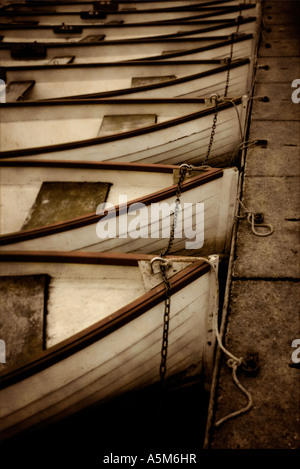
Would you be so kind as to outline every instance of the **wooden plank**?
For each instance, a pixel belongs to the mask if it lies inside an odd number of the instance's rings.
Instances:
[[[44,333],[44,316],[45,294],[48,283],[48,275],[29,275],[27,276],[6,276],[0,277],[0,313],[1,337],[4,341],[6,345],[6,364],[2,364],[1,368],[11,369],[29,363],[33,357],[43,351]]]
[[[75,56],[55,56],[48,62],[47,63],[47,64],[56,65],[62,65],[72,63],[75,58]]]
[[[162,55],[166,55],[176,53],[176,54],[179,53],[186,52],[183,50],[164,50],[166,51],[162,51],[161,54]]]
[[[8,102],[12,102],[22,100],[22,99],[29,90],[34,86],[35,82],[34,80],[30,80],[26,81],[15,81],[8,83],[7,87],[6,88],[6,101]]]
[[[153,114],[138,114],[136,115],[108,115],[104,116],[99,130],[98,136],[104,137],[102,136],[112,135],[116,133],[124,132],[152,125],[156,123],[157,116]]]
[[[105,39],[105,35],[103,34],[99,35],[90,35],[86,36],[78,42],[82,43],[86,43],[86,42],[90,43],[94,43],[101,42]]]
[[[165,76],[158,76],[138,77],[132,77],[131,82],[131,87],[135,87],[144,86],[151,84],[159,83],[167,81],[177,79],[176,75],[167,75]]]
[[[92,213],[95,213],[97,205],[106,201],[110,186],[110,183],[92,182],[44,182],[42,185],[35,202],[22,228],[24,230],[31,229],[59,222],[65,221]]]

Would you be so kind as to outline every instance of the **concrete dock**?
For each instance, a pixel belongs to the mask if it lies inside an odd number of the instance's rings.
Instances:
[[[300,338],[299,311],[299,176],[300,172],[299,155],[300,79],[296,89],[292,87],[293,81],[300,78],[299,63],[299,39],[300,1],[273,1],[262,2],[263,19],[262,32],[258,53],[258,66],[269,66],[257,70],[253,97],[266,96],[270,99],[265,103],[254,98],[250,124],[249,141],[264,139],[268,141],[266,147],[256,145],[246,150],[241,195],[246,210],[264,214],[264,223],[272,225],[274,232],[270,236],[260,237],[253,233],[250,225],[245,218],[238,220],[231,274],[230,290],[223,337],[225,348],[238,358],[255,358],[258,365],[258,374],[244,372],[241,365],[237,369],[237,380],[249,394],[243,393],[233,381],[232,368],[227,364],[228,356],[223,352],[219,353],[219,365],[210,406],[205,449],[300,449],[299,365],[295,364],[295,350],[292,346],[293,341]],[[246,407],[249,402],[251,409],[219,423],[221,419]],[[252,407],[247,398],[253,401]],[[241,206],[240,216],[244,212]]]

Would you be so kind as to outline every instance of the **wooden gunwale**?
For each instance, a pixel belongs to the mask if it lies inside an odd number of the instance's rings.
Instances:
[[[7,387],[47,368],[75,353],[106,336],[126,324],[143,314],[164,300],[165,296],[165,285],[162,283],[137,299],[114,313],[108,318],[101,320],[80,332],[52,347],[44,351],[40,354],[28,364],[0,376],[2,389]],[[13,252],[0,253],[0,262],[56,262],[85,264],[86,263],[99,265],[103,263],[106,265],[137,265],[139,260],[149,260],[155,256],[109,254],[111,255],[83,253],[65,253],[57,252],[49,253],[29,251],[25,253],[24,252],[12,251]],[[196,279],[208,272],[210,268],[208,264],[203,261],[190,261],[193,263],[177,274],[170,278],[170,294],[172,295]],[[171,255],[166,258],[172,258]]]
[[[26,160],[22,161],[18,160],[0,160],[0,167],[9,167],[13,166],[18,167],[52,167],[58,168],[87,169],[94,169],[126,171],[156,172],[161,173],[172,173],[174,170],[180,168],[176,165],[150,164],[129,163],[111,162],[83,162],[71,161],[31,160]]]
[[[154,124],[144,128],[131,130],[125,132],[107,136],[97,137],[89,139],[46,146],[6,151],[0,152],[0,159],[20,156],[32,155],[40,153],[48,153],[59,150],[64,150],[76,148],[81,148],[87,146],[92,146],[104,142],[110,142],[148,133],[167,128],[203,117],[214,113],[214,106],[200,111],[163,122]],[[100,103],[113,103],[120,104],[119,100],[107,100],[103,99],[99,100],[88,100],[81,99],[77,100],[63,100],[22,102],[22,103],[17,102],[1,104],[0,109],[2,108],[36,106],[50,106],[67,105],[71,106],[76,105],[96,105]],[[161,102],[165,104],[166,102],[171,103],[176,103],[180,104],[180,98],[169,98],[167,99],[154,98],[150,99],[143,99],[135,100],[131,99],[121,100],[129,104],[136,102],[145,103],[149,102],[157,104]],[[232,103],[227,101],[219,104],[219,112],[232,106]],[[198,101],[199,103],[204,102],[196,98],[188,98],[181,101],[194,103]],[[232,102],[237,105],[242,103],[242,97],[237,98],[233,98]]]
[[[24,241],[67,231],[96,223],[104,217],[108,218],[118,216],[122,210],[127,210],[127,204],[116,205],[113,209],[104,210],[103,213],[98,215],[94,213],[62,222],[55,223],[47,226],[8,234],[0,235],[0,247],[11,243]],[[182,183],[181,190],[182,193],[190,190],[222,177],[223,175],[223,169],[211,168],[198,176],[189,179]],[[150,194],[130,201],[131,204],[135,204],[142,203],[147,206],[153,203],[159,202],[168,198],[176,195],[177,185],[173,185]]]
[[[107,46],[130,44],[152,44],[159,43],[174,44],[178,43],[183,44],[192,42],[196,45],[199,43],[211,41],[217,41],[224,42],[229,40],[232,41],[232,37],[227,35],[223,36],[210,36],[190,38],[188,37],[182,37],[178,34],[168,38],[155,36],[150,38],[148,37],[124,39],[106,40],[102,42],[52,42],[39,42],[38,44],[45,47],[46,50],[65,48],[69,49],[72,48],[78,49],[82,47],[85,48],[94,48],[98,47],[101,48]],[[28,45],[33,44],[30,43],[4,42],[6,43],[0,43],[0,50],[5,50],[10,49],[14,46],[19,46],[23,44]],[[207,50],[211,47],[211,43],[204,48]],[[247,34],[240,34],[239,37],[245,37]]]
[[[192,64],[199,65],[204,64],[221,65],[225,63],[225,59],[205,59],[201,60],[189,60],[183,61],[179,60],[170,62],[161,61],[158,65],[157,61],[146,60],[138,61],[126,61],[114,63],[113,62],[85,63],[63,64],[55,64],[51,65],[47,64],[43,65],[37,65],[7,66],[0,66],[0,77],[6,82],[6,72],[15,71],[19,72],[23,71],[48,70],[69,70],[81,68],[88,69],[95,68],[116,67],[126,67],[135,66],[133,67],[139,66],[143,68],[146,65],[152,66],[169,65],[187,65]],[[246,58],[244,59],[234,59],[237,60],[247,60]]]

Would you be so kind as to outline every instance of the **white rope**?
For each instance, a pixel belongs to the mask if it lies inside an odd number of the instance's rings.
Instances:
[[[219,331],[218,324],[219,297],[219,286],[218,273],[216,268],[212,261],[208,259],[204,258],[197,258],[206,262],[211,266],[215,276],[216,286],[216,294],[215,299],[216,309],[216,313],[214,316],[214,327],[218,344],[220,348],[229,358],[227,361],[227,365],[232,369],[232,377],[234,382],[241,392],[245,394],[248,400],[248,402],[246,406],[222,418],[215,423],[215,427],[218,427],[226,421],[230,419],[234,418],[248,411],[252,408],[253,404],[253,400],[250,392],[246,390],[244,386],[240,382],[237,377],[236,371],[243,361],[243,357],[238,358],[225,348],[222,342]]]
[[[251,225],[251,229],[253,233],[257,236],[264,237],[269,236],[274,233],[274,229],[272,225],[271,224],[255,223],[255,213],[247,209],[241,200],[237,197],[237,201],[241,206],[244,211],[243,215],[236,216],[236,218],[241,219],[243,219],[247,217],[247,222]],[[265,228],[268,230],[265,232],[260,232],[255,229],[255,227],[260,227]]]
[[[233,153],[231,158],[228,164],[228,168],[230,166],[232,162],[235,158],[235,157],[239,150],[240,151],[241,151],[250,147],[257,144],[260,141],[258,140],[251,141],[247,140],[248,141],[244,140],[246,141],[241,142],[236,148]]]
[[[231,99],[225,97],[221,99],[224,101],[230,102],[234,107],[236,111],[238,119],[240,135],[241,136],[241,140],[243,140],[243,132],[242,127],[241,120],[238,108],[235,102]]]

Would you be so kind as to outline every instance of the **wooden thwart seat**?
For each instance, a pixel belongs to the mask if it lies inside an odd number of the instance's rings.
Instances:
[[[44,182],[41,187],[39,192],[27,218],[24,223],[22,230],[27,230],[37,228],[55,223],[67,221],[74,218],[90,214],[95,213],[98,205],[106,201],[111,184],[99,182]]]
[[[90,35],[86,36],[79,41],[81,43],[86,43],[84,42],[93,43],[101,42],[105,39],[105,35],[103,34],[101,35]]]
[[[34,80],[27,80],[25,81],[14,81],[9,83],[6,88],[6,101],[9,102],[13,102],[22,100],[22,99],[29,90],[34,86],[35,82]]]
[[[176,75],[169,75],[167,76],[159,76],[139,77],[132,77],[131,82],[131,87],[136,87],[159,83],[167,81],[177,79]]]
[[[55,56],[57,57],[53,57],[47,64],[48,65],[63,65],[67,64],[72,63],[75,58],[75,56]]]
[[[132,130],[152,125],[157,122],[157,116],[153,114],[137,114],[135,115],[108,115],[104,116],[98,133],[98,136],[102,137]]]
[[[1,323],[1,337],[4,341],[6,346],[6,363],[0,366],[9,369],[24,365],[30,362],[34,356],[40,353],[44,350],[45,333],[45,306],[49,281],[49,275],[38,275],[12,276],[0,276],[0,283]]]

